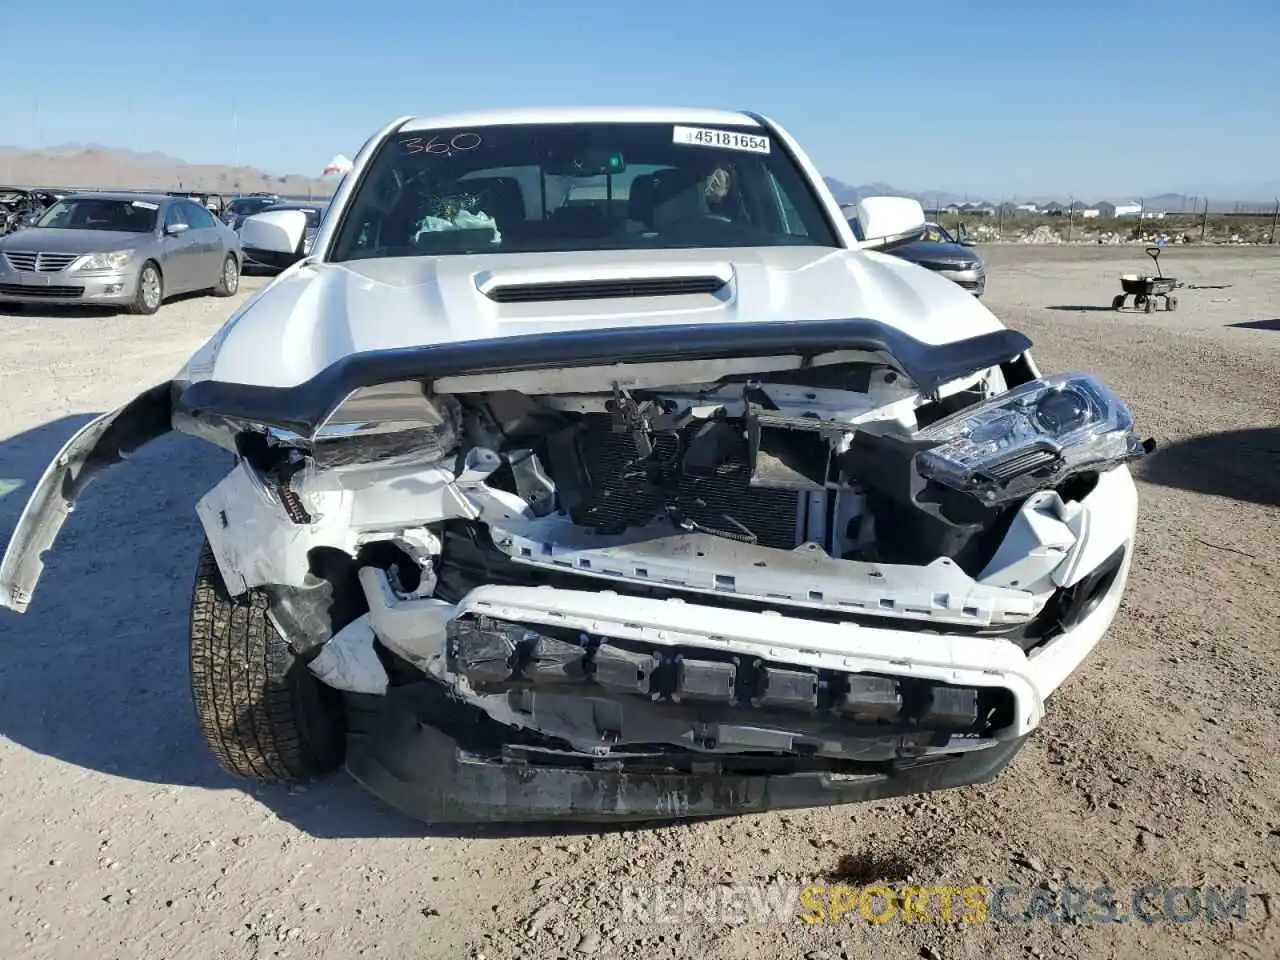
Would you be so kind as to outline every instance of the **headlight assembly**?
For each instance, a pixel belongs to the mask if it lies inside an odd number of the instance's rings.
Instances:
[[[918,454],[917,468],[921,475],[956,490],[967,492],[991,505],[1022,497],[1033,487],[1041,487],[1087,469],[1105,469],[1143,456],[1148,450],[1134,433],[1132,415],[1125,404],[1092,375],[1074,373],[1031,381],[982,404],[938,421],[916,434],[919,440],[936,441],[939,445]]]
[[[119,270],[124,268],[131,262],[134,252],[131,248],[117,251],[93,253],[86,255],[77,262],[73,269],[79,271],[112,270]]]
[[[309,451],[317,466],[324,468],[355,464],[394,463],[407,458],[415,462],[436,462],[456,448],[462,431],[462,407],[454,397],[447,395],[427,396],[421,383],[408,381],[359,388],[346,397],[317,430]]]

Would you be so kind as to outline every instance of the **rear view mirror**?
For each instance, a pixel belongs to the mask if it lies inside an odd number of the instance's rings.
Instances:
[[[165,225],[164,232],[168,235],[175,236],[181,234],[189,229],[189,224],[180,222]]]
[[[568,177],[590,177],[620,174],[626,170],[626,160],[620,152],[596,148],[589,148],[578,153],[553,157],[550,162],[544,165],[544,169],[549,175]]]
[[[856,203],[856,214],[861,230],[861,238],[857,246],[872,249],[886,249],[912,242],[920,238],[925,232],[925,214],[919,201],[907,197],[881,196],[864,198]]]

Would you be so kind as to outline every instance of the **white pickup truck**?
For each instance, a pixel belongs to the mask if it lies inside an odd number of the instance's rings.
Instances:
[[[859,240],[803,149],[776,123],[749,112],[591,107],[395,119],[357,155],[308,254],[248,300],[176,375],[82,429],[51,464],[21,518],[0,566],[0,604],[27,610],[47,551],[81,490],[103,468],[172,429],[233,451],[235,468],[195,505],[204,530],[190,619],[195,708],[212,752],[230,774],[276,780],[317,776],[340,765],[387,802],[426,820],[662,819],[858,801],[978,782],[1001,772],[1045,714],[1047,700],[1104,635],[1119,605],[1133,554],[1137,494],[1125,462],[1145,455],[1126,405],[1088,373],[1042,376],[1023,337],[955,284],[880,250],[921,236],[924,212],[907,198],[868,198],[858,204]]]

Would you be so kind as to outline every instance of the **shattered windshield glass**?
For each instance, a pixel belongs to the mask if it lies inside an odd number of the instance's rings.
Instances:
[[[345,212],[328,259],[335,260],[452,254],[795,245],[836,247],[839,243],[813,189],[786,150],[759,128],[707,128],[655,123],[568,123],[564,124],[519,124],[451,130],[404,130],[391,135],[378,149]]]

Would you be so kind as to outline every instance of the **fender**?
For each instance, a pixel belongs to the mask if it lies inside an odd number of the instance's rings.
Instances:
[[[99,416],[74,434],[47,467],[26,504],[0,564],[0,606],[18,613],[25,612],[43,569],[43,555],[50,548],[83,490],[102,472],[127,458],[131,453],[172,430],[172,381],[166,381],[147,390],[116,410]]]

